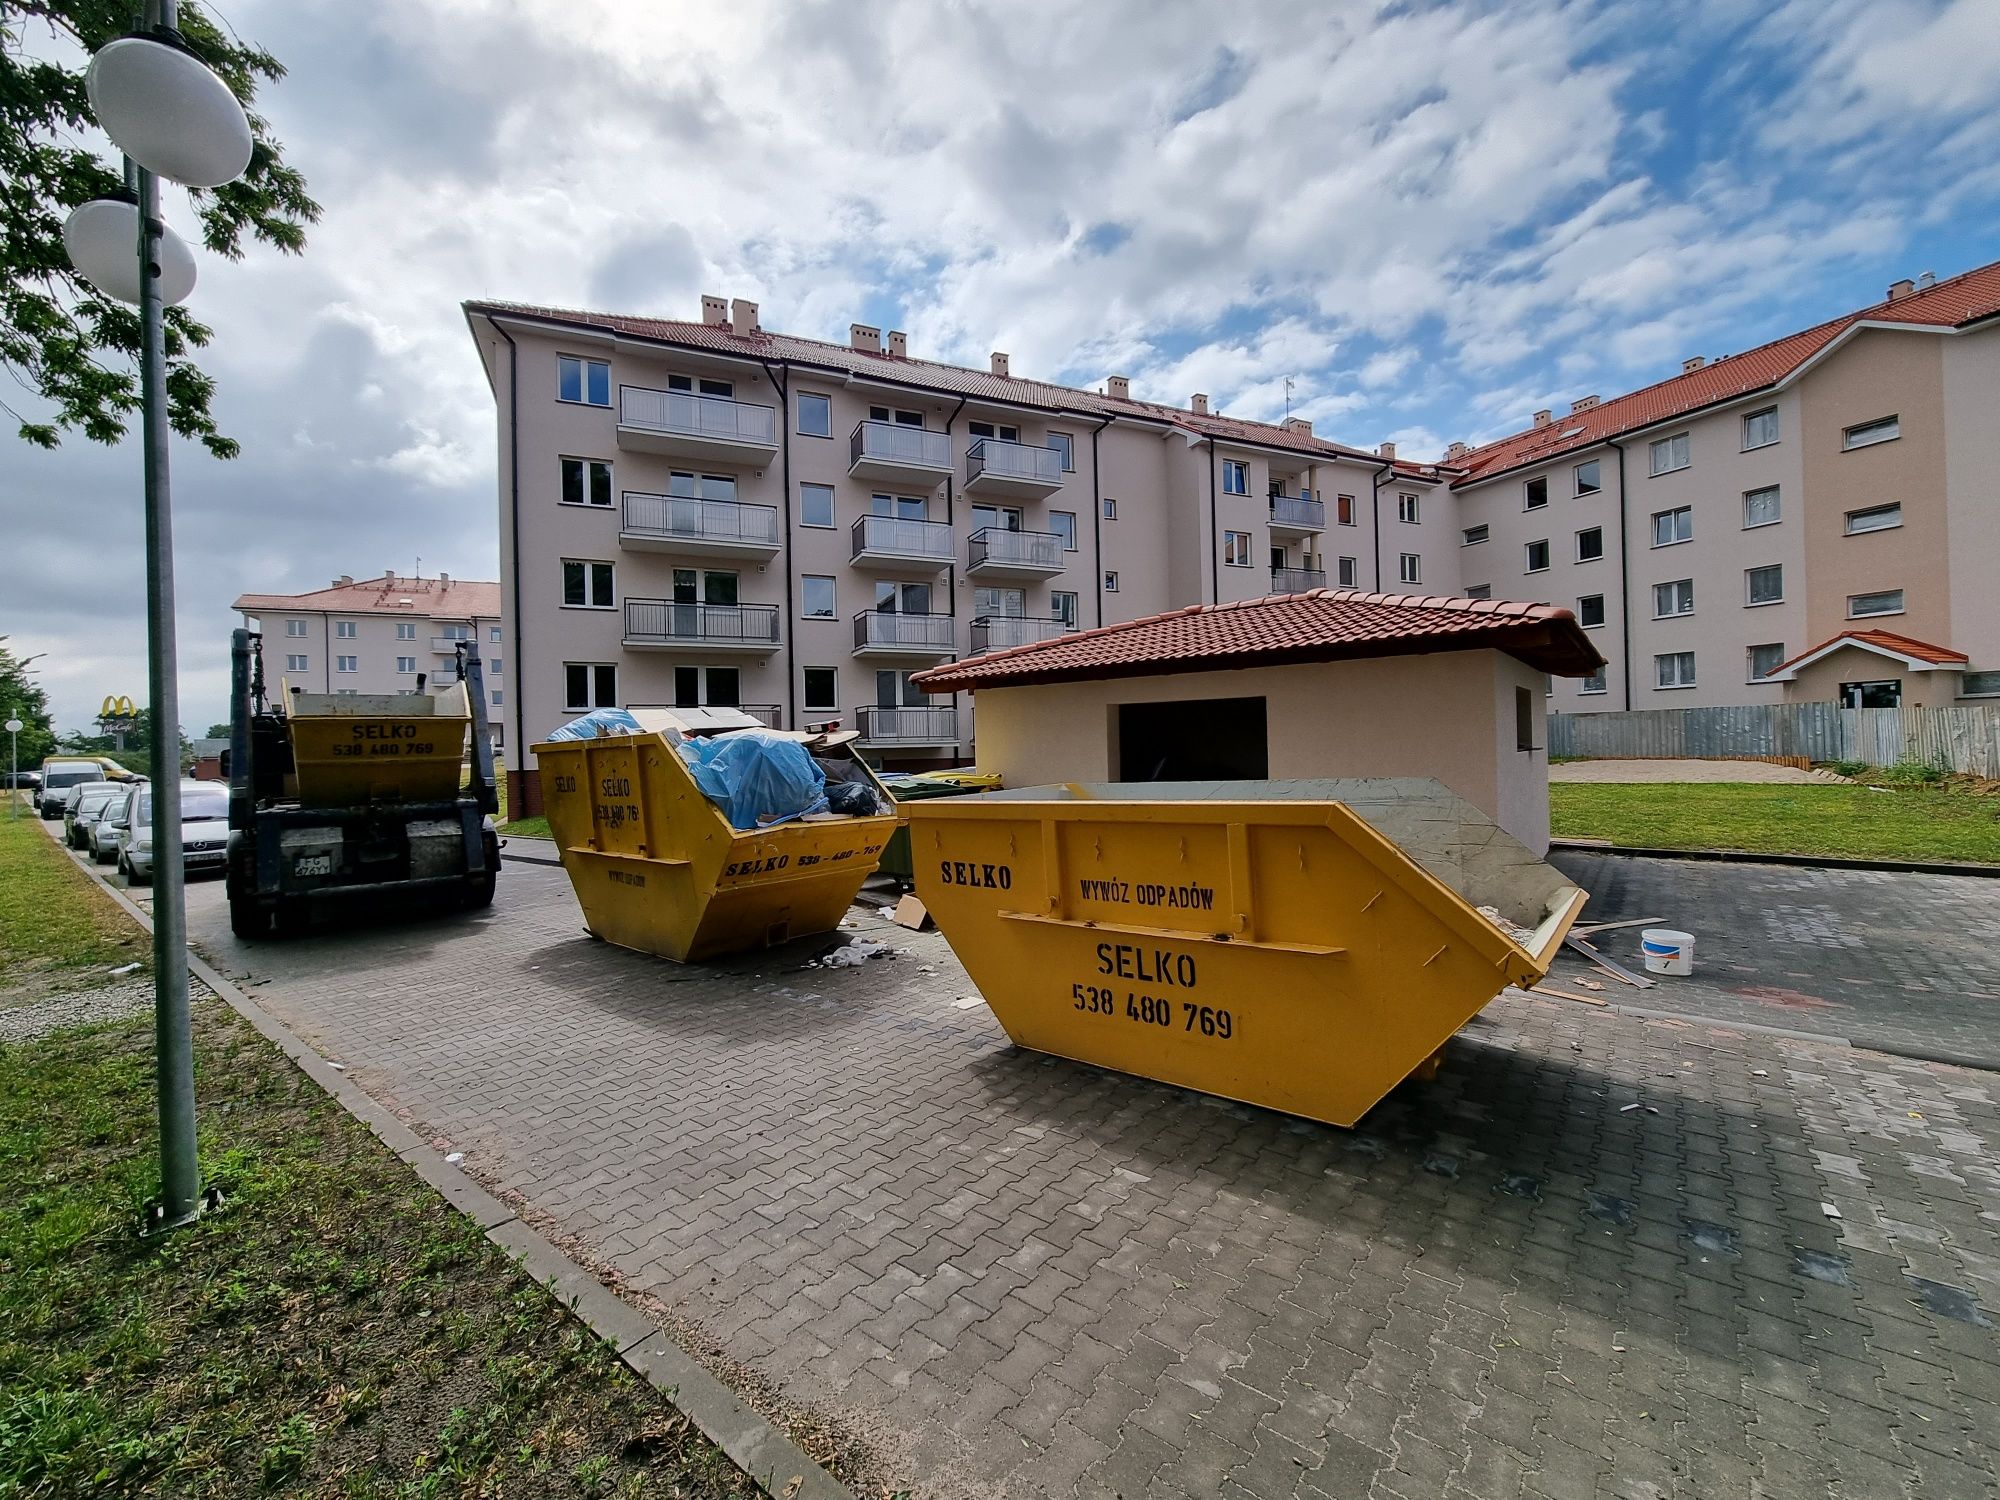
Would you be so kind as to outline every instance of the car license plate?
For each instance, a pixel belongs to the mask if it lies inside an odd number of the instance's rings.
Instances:
[[[294,872],[296,876],[327,876],[333,873],[333,862],[331,854],[302,855],[296,858]]]

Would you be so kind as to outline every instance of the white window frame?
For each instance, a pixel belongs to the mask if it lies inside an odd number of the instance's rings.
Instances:
[[[1342,556],[1337,558],[1336,578],[1337,586],[1345,588],[1358,588],[1358,559],[1354,557]]]
[[[1906,612],[1906,593],[1901,589],[1871,591],[1846,597],[1846,618],[1853,619],[1873,618],[1900,615]],[[1863,600],[1894,600],[1894,607],[1878,609],[1858,609],[1856,605]]]
[[[1061,456],[1060,469],[1066,473],[1075,472],[1074,451],[1074,435],[1068,432],[1050,431],[1047,436],[1047,446],[1057,450]]]
[[[1962,674],[1960,696],[1976,698],[2000,697],[2000,671],[1981,670],[1977,671],[1968,671]],[[1985,685],[1985,679],[1991,679],[1991,686]],[[1975,679],[1980,680],[1980,686],[1974,686]]]
[[[1876,532],[1902,528],[1902,502],[1891,502],[1886,504],[1855,509],[1846,512],[1843,519],[1843,535],[1850,536],[1868,535]],[[1893,517],[1880,524],[1855,524],[1868,521],[1878,517]]]
[[[802,619],[815,620],[835,620],[839,619],[838,598],[838,578],[831,575],[801,575],[800,609]],[[808,585],[816,583],[823,583],[827,585],[829,608],[824,612],[815,612],[808,607]]]
[[[1536,573],[1548,571],[1552,565],[1552,550],[1549,540],[1545,538],[1530,541],[1524,544],[1524,573],[1531,575]],[[1542,561],[1538,567],[1534,560],[1535,554],[1533,550],[1539,546],[1542,550]]]
[[[1900,439],[1900,413],[1845,427],[1842,436],[1842,452],[1853,451]]]
[[[1079,629],[1080,623],[1080,597],[1076,590],[1052,590],[1050,594],[1050,604],[1051,616],[1065,624],[1071,630]]]
[[[1600,593],[1587,596],[1578,596],[1576,615],[1580,629],[1601,629],[1606,627],[1608,619],[1608,612],[1605,604],[1606,596]],[[1598,619],[1594,622],[1585,621],[1583,606],[1585,602],[1593,599],[1597,601]]]
[[[303,619],[288,619],[286,621],[286,635],[288,639],[303,639],[308,637],[308,622]]]
[[[1692,507],[1684,505],[1653,513],[1651,519],[1651,545],[1655,549],[1688,544],[1693,540]],[[1660,540],[1660,521],[1672,518],[1686,517],[1687,536],[1671,536],[1667,541]],[[1672,529],[1677,531],[1681,528],[1677,524]]]
[[[832,397],[823,393],[802,391],[798,396],[798,408],[796,426],[797,435],[832,439]],[[811,430],[806,424],[806,412],[808,402],[817,404],[824,414],[826,431],[822,432]]]
[[[617,686],[618,664],[602,662],[564,662],[565,694],[564,711],[573,713],[586,712],[596,708],[617,707]],[[569,701],[573,696],[569,691],[571,673],[576,670],[583,671],[586,688],[581,701]],[[607,670],[611,673],[611,690],[609,702],[590,701],[600,696],[601,680],[600,673]]]
[[[1746,683],[1756,684],[1764,682],[1772,671],[1782,664],[1786,658],[1783,643],[1758,643],[1746,647]],[[1761,672],[1757,670],[1757,655],[1759,651],[1775,652],[1775,659]]]
[[[1688,578],[1656,582],[1653,586],[1653,619],[1658,620],[1677,619],[1692,615],[1694,611],[1694,579]],[[1665,610],[1661,609],[1662,589],[1675,591],[1670,597],[1675,604],[1675,608]],[[1680,608],[1680,602],[1684,597],[1686,606]]]
[[[1485,523],[1471,527],[1463,528],[1461,546],[1474,546],[1486,543],[1490,537],[1490,526]]]
[[[1420,496],[1413,492],[1398,492],[1398,522],[1410,524],[1420,524]]]
[[[802,666],[801,688],[802,712],[812,713],[839,712],[839,670],[837,665],[827,666]],[[830,674],[831,684],[830,701],[823,703],[812,702],[811,688],[807,685],[811,680],[809,673],[824,672]]]
[[[1785,602],[1783,564],[1768,564],[1749,568],[1744,571],[1745,608],[1767,607]],[[1754,597],[1754,579],[1758,574],[1773,573],[1777,574],[1778,590],[1776,597],[1761,600]]]
[[[1529,478],[1523,482],[1524,512],[1545,508],[1549,502],[1549,481],[1546,475]],[[1541,498],[1537,501],[1534,496],[1539,485]]]
[[[1602,493],[1602,481],[1601,460],[1592,459],[1574,466],[1573,470],[1574,490],[1575,496],[1580,497]],[[1584,485],[1582,474],[1585,469],[1591,469],[1597,471],[1597,477],[1587,489]]]
[[[1649,477],[1658,477],[1691,467],[1691,436],[1687,431],[1653,441],[1649,446]]]
[[[1338,525],[1354,527],[1358,525],[1356,499],[1354,495],[1337,493],[1335,507],[1336,521]]]
[[[566,558],[560,559],[563,571],[562,602],[559,607],[570,610],[615,611],[617,595],[615,562],[598,559]],[[570,568],[580,568],[582,573],[584,603],[569,603],[567,583]],[[602,576],[609,596],[599,600],[597,585],[600,569],[605,570]]]
[[[607,410],[613,405],[611,372],[609,361],[585,356],[559,354],[557,358],[558,368],[558,401],[563,404],[574,404]],[[590,401],[590,372],[594,368],[601,368],[604,372],[606,398],[603,402]],[[579,395],[575,397],[562,396],[564,368],[569,365],[577,366]]]
[[[306,672],[311,670],[309,665],[310,659],[308,654],[287,654],[286,672]]]
[[[1103,593],[1114,593],[1120,591],[1119,582],[1119,575],[1117,570],[1104,570],[1102,582]]]
[[[1697,686],[1695,654],[1692,650],[1656,654],[1654,658],[1655,668],[1654,690],[1672,690],[1691,689]],[[1667,662],[1674,662],[1673,681],[1662,680]],[[1688,674],[1684,679],[1680,675],[1680,665],[1683,661],[1688,664]]]
[[[1105,496],[1102,501],[1102,516],[1105,521],[1117,521],[1117,501],[1115,497]]]
[[[799,488],[799,510],[801,527],[814,529],[837,529],[837,491],[833,485],[801,480]],[[825,522],[816,522],[807,518],[806,496],[808,491],[824,491],[828,518]]]
[[[1491,584],[1478,584],[1466,586],[1463,597],[1477,601],[1491,600]]]
[[[403,675],[413,675],[417,670],[417,659],[413,656],[398,656],[396,660],[396,672]]]
[[[1222,493],[1231,495],[1246,496],[1250,493],[1249,482],[1249,462],[1244,460],[1222,459],[1221,485]]]
[[[709,377],[695,377],[683,374],[669,374],[667,378],[667,390],[672,391],[725,399],[735,399],[735,382],[731,380]]]
[[[1741,420],[1742,451],[1752,451],[1777,444],[1780,440],[1779,419],[1779,410],[1776,404],[1744,415]],[[1752,424],[1768,417],[1770,421],[1771,436],[1759,440],[1752,440]]]
[[[1577,691],[1579,696],[1592,696],[1605,694],[1608,690],[1608,667],[1601,665],[1594,673],[1580,680]]]
[[[353,673],[358,672],[358,655],[336,655],[336,673]]]
[[[400,641],[414,641],[417,637],[416,626],[415,622],[407,621],[399,621],[396,628],[397,632],[396,639]]]
[[[1073,512],[1051,510],[1049,513],[1052,532],[1064,538],[1063,551],[1074,552],[1080,550],[1077,529],[1077,515]]]
[[[1574,535],[1575,559],[1579,564],[1603,560],[1606,555],[1602,524],[1596,526],[1581,528]],[[1594,533],[1597,538],[1597,551],[1593,556],[1585,557],[1582,550],[1584,537]]]
[[[1766,485],[1742,492],[1742,530],[1755,529],[1778,524],[1782,521],[1782,502],[1781,485]],[[1753,520],[1751,516],[1751,503],[1753,498],[1765,495],[1772,496],[1775,512],[1768,520]]]
[[[337,639],[353,640],[357,638],[357,624],[353,621],[338,621],[335,625],[335,635]]]
[[[1420,585],[1422,581],[1421,574],[1421,558],[1419,554],[1401,553],[1399,557],[1398,571],[1399,581],[1404,584]]]
[[[1223,534],[1224,561],[1226,566],[1244,568],[1251,567],[1251,534],[1245,531],[1225,530]]]

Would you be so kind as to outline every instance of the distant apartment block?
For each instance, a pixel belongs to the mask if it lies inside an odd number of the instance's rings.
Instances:
[[[474,301],[464,308],[497,402],[502,617],[513,645],[507,763],[520,809],[539,805],[531,746],[570,717],[597,706],[729,704],[786,729],[835,719],[860,731],[864,747],[886,764],[940,764],[972,757],[977,734],[970,694],[928,696],[909,679],[944,661],[1190,605],[1344,585],[1412,594],[1454,591],[1458,545],[1446,475],[1436,467],[1321,439],[1303,419],[1273,425],[1226,417],[1198,393],[1184,409],[1135,400],[1120,376],[1093,392],[1013,376],[1002,352],[982,371],[912,357],[904,334],[856,324],[846,345],[766,332],[755,304],[706,296],[692,323]]]
[[[243,594],[233,604],[248,627],[261,630],[267,690],[275,696],[281,679],[313,693],[364,694],[407,692],[453,668],[459,643],[478,642],[496,743],[502,743],[510,667],[497,582],[455,579],[444,573],[428,578],[403,577],[389,572],[374,579],[335,578],[327,588],[296,595]]]

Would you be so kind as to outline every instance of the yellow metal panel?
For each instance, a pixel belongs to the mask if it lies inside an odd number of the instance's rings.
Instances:
[[[297,794],[306,807],[348,807],[383,802],[447,801],[456,798],[462,783],[470,718],[461,690],[455,695],[376,695],[350,706],[326,695],[285,699],[296,706],[286,720],[294,757]]]

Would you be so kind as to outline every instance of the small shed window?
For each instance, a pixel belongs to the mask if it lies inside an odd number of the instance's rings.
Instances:
[[[1227,780],[1261,780],[1269,777],[1267,699],[1258,697],[1119,704],[1115,710],[1117,779],[1128,782]]]
[[[1537,748],[1534,742],[1534,696],[1528,688],[1516,687],[1515,692],[1516,727],[1517,749],[1521,751],[1531,751]]]

